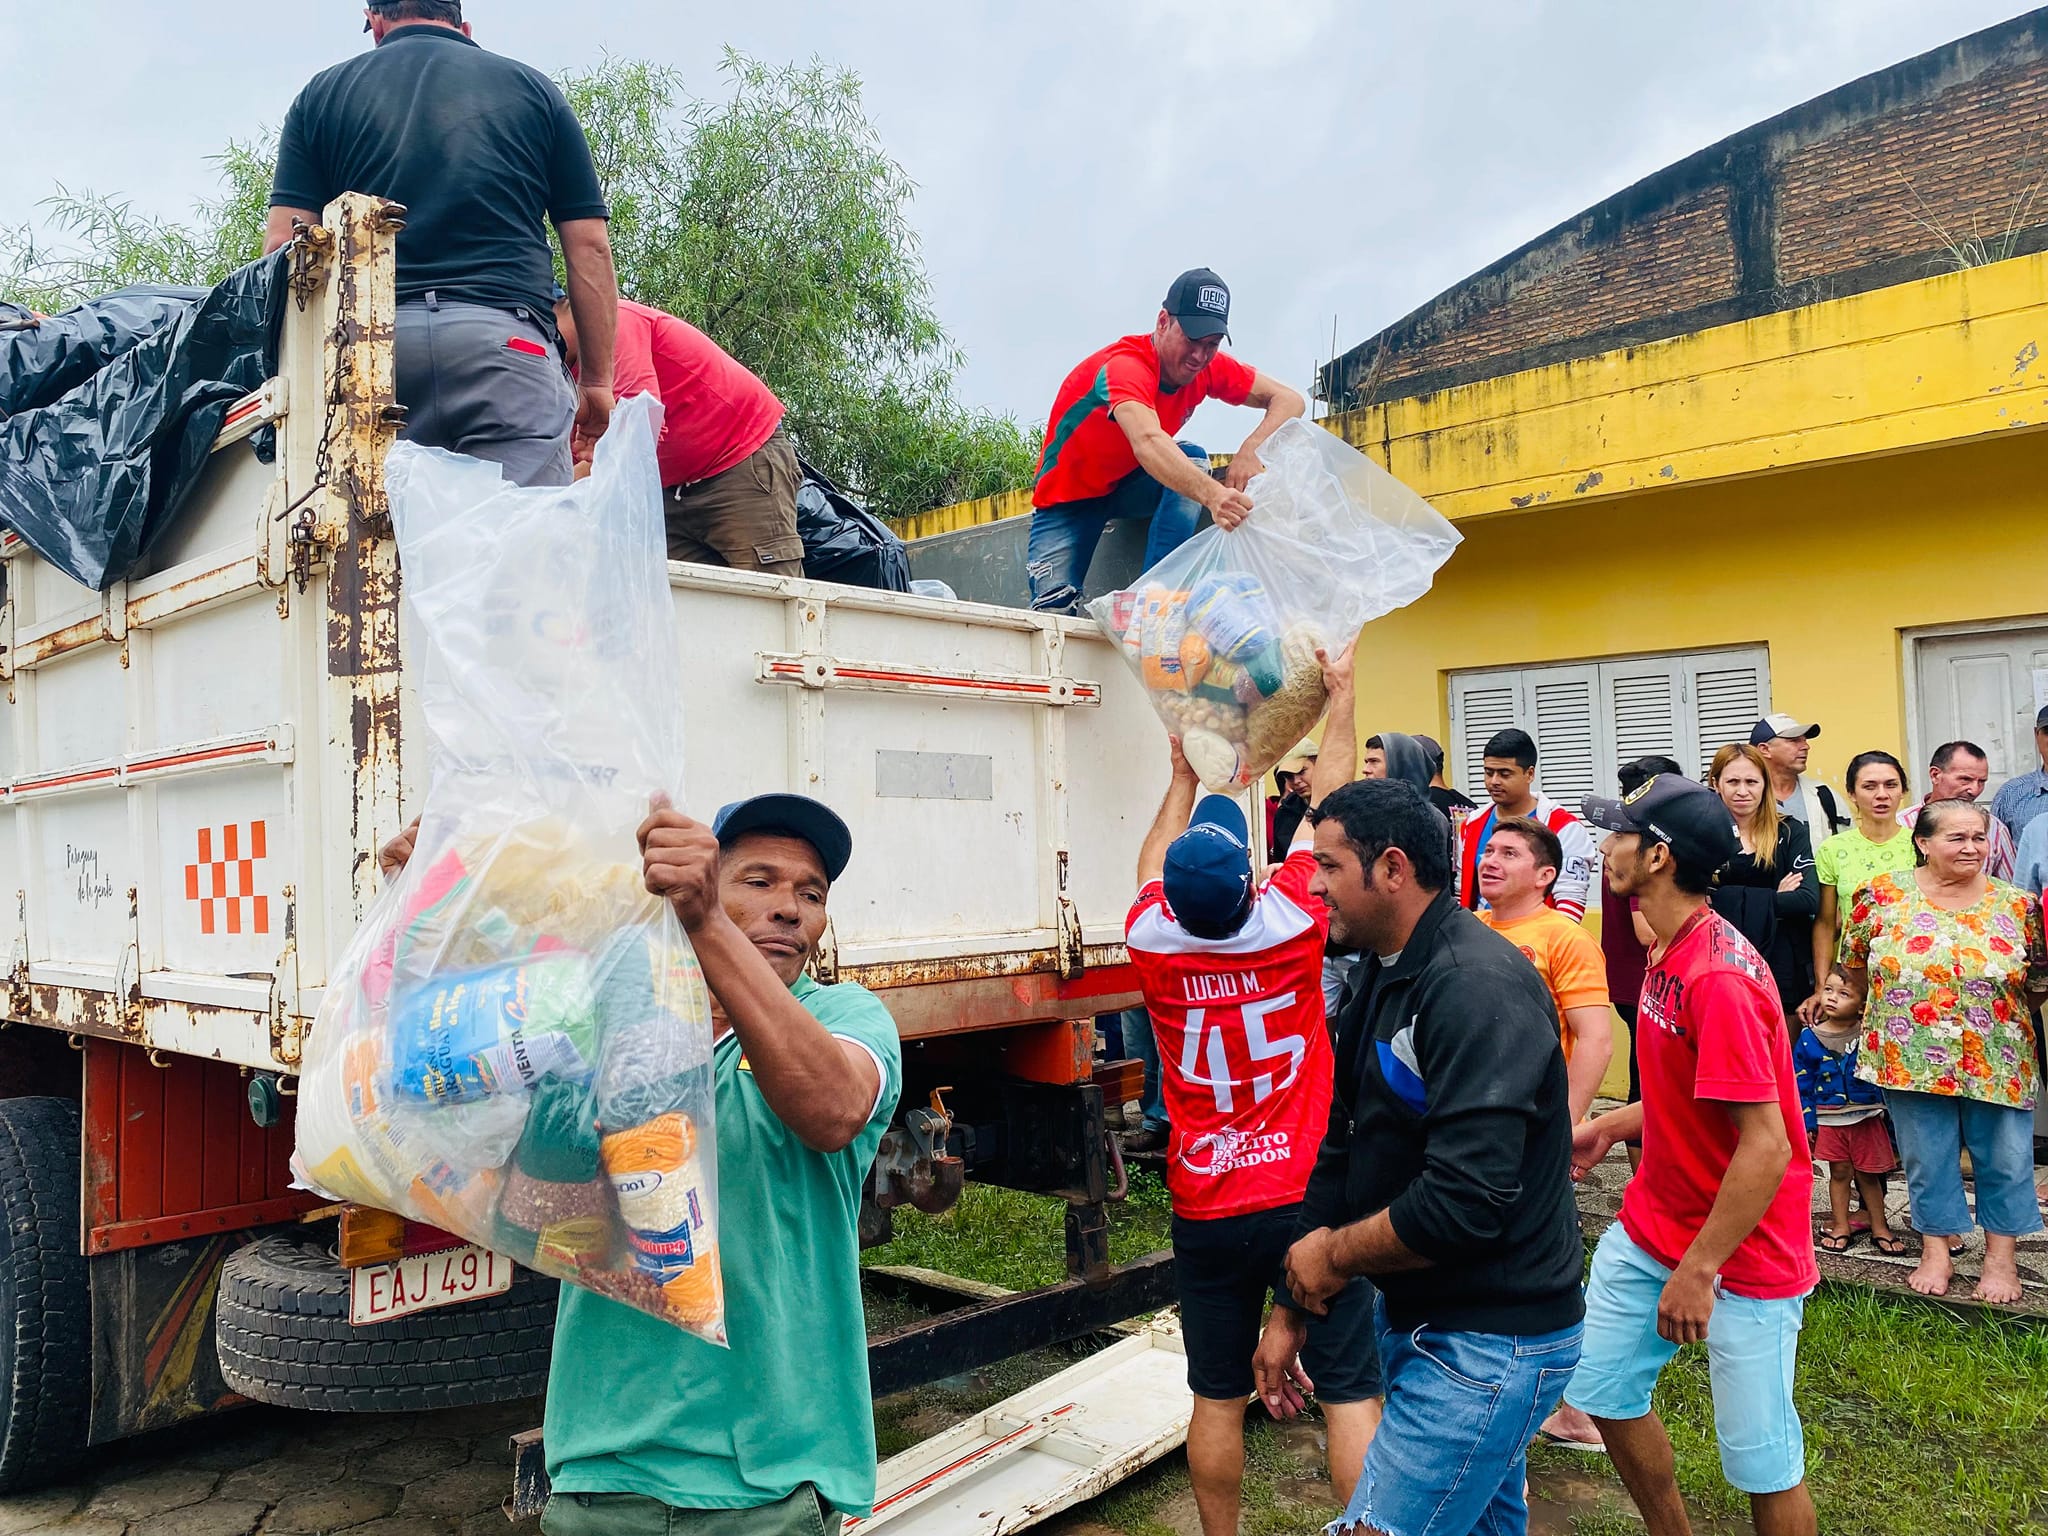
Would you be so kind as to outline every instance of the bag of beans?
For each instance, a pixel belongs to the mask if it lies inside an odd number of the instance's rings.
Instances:
[[[556,490],[513,487],[492,464],[400,443],[387,472],[425,744],[426,792],[412,857],[365,916],[334,970],[305,1048],[293,1169],[303,1187],[433,1224],[530,1267],[626,1302],[716,1343],[726,1340],[718,1247],[710,998],[674,913],[643,887],[635,831],[657,791],[682,804],[681,653],[667,577],[655,438],[658,406],[640,396],[618,408],[587,479]]]
[[[1368,621],[1420,597],[1461,536],[1417,494],[1333,434],[1299,419],[1280,426],[1259,450],[1265,469],[1246,488],[1255,505],[1246,520],[1231,531],[1209,526],[1163,558],[1132,585],[1095,600],[1088,609],[1134,669],[1168,731],[1180,738],[1188,761],[1210,791],[1234,793],[1252,785],[1318,724],[1328,704],[1316,651],[1339,652]]]

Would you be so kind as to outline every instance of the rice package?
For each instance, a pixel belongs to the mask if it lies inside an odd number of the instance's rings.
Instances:
[[[1248,485],[1254,511],[1236,529],[1207,528],[1164,557],[1131,587],[1109,593],[1089,604],[1089,613],[1120,648],[1206,789],[1234,793],[1254,783],[1319,723],[1328,703],[1316,650],[1337,654],[1366,623],[1423,595],[1461,536],[1417,494],[1333,434],[1300,419],[1276,429],[1259,451],[1266,468]]]
[[[512,487],[491,464],[402,443],[391,450],[388,477],[404,582],[404,620],[426,734],[426,793],[413,856],[364,918],[330,979],[305,1049],[293,1167],[303,1186],[435,1224],[538,1270],[628,1303],[716,1343],[726,1340],[718,1244],[710,1002],[693,953],[672,911],[643,888],[635,832],[657,791],[681,804],[680,650],[668,585],[655,442],[659,406],[643,395],[619,407],[587,480],[556,490]]]

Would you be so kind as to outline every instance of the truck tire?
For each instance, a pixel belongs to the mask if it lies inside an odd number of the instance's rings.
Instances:
[[[90,1409],[91,1359],[89,1286],[80,1233],[81,1145],[80,1111],[76,1103],[48,1096],[0,1100],[0,1344],[0,1493],[9,1493],[58,1480],[77,1468],[85,1455]]]
[[[349,1322],[350,1277],[326,1245],[297,1233],[262,1237],[231,1254],[224,1264],[216,1310],[217,1353],[222,1373],[231,1390],[268,1405],[334,1411],[403,1411],[494,1403],[539,1395],[545,1385],[559,1282],[518,1267],[508,1292],[358,1328]]]

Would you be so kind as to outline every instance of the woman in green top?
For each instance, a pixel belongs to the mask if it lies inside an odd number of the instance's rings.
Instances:
[[[1909,872],[1917,866],[1913,837],[1896,820],[1905,793],[1906,775],[1898,759],[1886,751],[1865,751],[1852,758],[1845,781],[1854,805],[1854,824],[1824,841],[1815,852],[1815,865],[1820,887],[1820,906],[1811,937],[1816,990],[1838,959],[1838,932],[1856,891],[1883,872]],[[1821,1011],[1818,989],[1798,1011],[1801,1022],[1811,1024]]]

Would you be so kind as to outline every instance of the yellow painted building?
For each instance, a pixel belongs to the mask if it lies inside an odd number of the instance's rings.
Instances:
[[[2032,767],[2033,651],[2048,656],[2048,358],[2048,256],[2033,255],[1396,401],[1338,418],[1332,426],[1430,499],[1467,538],[1425,599],[1369,628],[1359,695],[1363,728],[1428,729],[1470,763],[1473,735],[1456,716],[1461,674],[1711,650],[1761,650],[1770,705],[1824,723],[1812,763],[1834,777],[1856,750],[1883,746],[1912,761],[1950,733],[1983,739],[2000,775]],[[1728,735],[1691,744],[1709,755]]]
[[[1360,729],[1426,731],[1451,747],[1453,780],[1466,776],[1492,721],[1467,684],[1517,679],[1515,718],[1547,745],[1540,713],[1566,694],[1565,730],[1586,726],[1586,741],[1551,741],[1540,776],[1559,798],[1608,782],[1612,763],[1651,749],[1704,756],[1769,707],[1822,720],[1813,768],[1836,777],[1854,751],[1881,746],[1913,761],[1951,733],[1983,740],[2000,775],[2031,767],[2034,657],[2048,670],[2048,374],[2048,255],[2032,255],[1374,405],[1326,423],[1431,500],[1466,537],[1426,598],[1369,626],[1361,654]],[[1029,514],[1023,492],[929,512],[903,525],[911,538]],[[1697,654],[1755,668],[1757,696],[1689,697],[1726,681],[1683,665]],[[1630,714],[1659,675],[1669,678],[1668,696]]]

